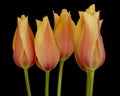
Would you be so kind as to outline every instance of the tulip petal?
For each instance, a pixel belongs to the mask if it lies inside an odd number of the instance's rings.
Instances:
[[[101,52],[100,54],[101,50],[101,48],[99,47],[101,47],[98,40],[97,39],[96,43],[93,56],[94,60],[93,58],[93,63],[91,67],[91,68],[95,69],[101,64],[99,64],[101,56],[100,58],[100,56]]]
[[[82,11],[79,11],[80,18],[76,26],[76,29],[74,34],[74,38],[75,52],[75,56],[77,63],[81,68],[83,70],[87,70],[87,66],[85,62],[83,62],[84,60],[82,57],[82,43],[83,45],[82,41],[83,43],[84,33],[85,35],[84,30],[84,26],[83,13]],[[78,56],[78,54],[79,54],[79,55]]]
[[[56,13],[53,12],[54,18],[54,29],[59,21],[60,16]]]
[[[95,21],[99,21],[100,16],[99,18],[100,15],[100,11],[96,12],[94,15],[93,13],[93,17],[97,20]]]
[[[76,45],[80,44],[81,46],[81,42],[83,35],[84,29],[84,27],[83,24],[84,26],[83,21],[83,12],[81,11],[79,11],[80,18],[77,23],[74,34],[74,42],[75,50],[78,50],[76,48],[78,47]]]
[[[15,48],[16,41],[16,37],[17,31],[16,33],[17,30],[17,28],[14,34],[12,46],[13,51]]]
[[[100,54],[100,65],[98,66],[100,66],[104,63],[106,55],[105,52],[105,50],[102,37],[101,35],[99,38],[99,44],[100,48],[99,46],[100,50],[99,48]]]
[[[85,63],[84,65],[84,61],[83,63],[80,57],[78,56],[81,56],[76,53],[78,52],[75,52],[75,55],[74,53],[76,61],[78,65],[82,70],[87,71],[88,69],[88,67]]]
[[[92,15],[96,12],[95,9],[95,4],[90,5],[92,6],[88,6],[90,7],[86,9],[86,11],[87,13]]]
[[[14,34],[12,46],[13,50],[14,50],[16,42],[16,37],[17,31],[20,29],[18,27],[21,22],[21,18],[18,17],[17,20],[17,25],[18,25],[16,29]],[[20,16],[23,17],[25,15]]]
[[[22,42],[18,31],[18,27],[15,32],[14,38],[13,41],[13,51],[14,49],[13,57],[15,62],[18,66],[22,66],[19,64],[23,63],[21,61],[21,54],[23,51],[23,47]]]

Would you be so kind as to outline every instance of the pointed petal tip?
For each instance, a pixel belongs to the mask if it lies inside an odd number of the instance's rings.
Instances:
[[[23,13],[21,16],[21,19],[24,19],[26,17]]]

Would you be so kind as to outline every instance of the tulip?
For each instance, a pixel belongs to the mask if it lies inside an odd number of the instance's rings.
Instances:
[[[35,63],[35,59],[34,44],[34,36],[31,29],[29,24],[28,23],[28,17],[25,17],[25,15],[22,15],[20,19],[18,16],[17,23],[17,27],[14,35],[13,42],[13,58],[15,62],[15,64],[24,69],[24,72],[26,84],[27,92],[28,96],[31,96],[30,86],[29,84],[28,69],[29,68]]]
[[[32,66],[35,62],[35,58],[34,45],[34,36],[30,27],[28,23],[28,17],[25,17],[23,14],[20,19],[19,16],[17,22],[17,27],[14,35],[13,42],[13,58],[17,66],[18,65],[20,67],[24,68],[28,68]]]
[[[54,15],[54,26],[55,24],[54,29],[55,38],[60,49],[60,65],[59,70],[58,83],[58,87],[57,96],[62,96],[60,95],[61,93],[61,87],[62,79],[61,81],[62,77],[63,67],[64,61],[65,61],[70,57],[74,50],[74,37],[73,39],[75,25],[71,18],[71,16],[69,12],[68,13],[66,9],[63,9],[61,12],[60,17],[57,13],[53,13]]]
[[[37,30],[35,38],[35,50],[36,56],[37,60],[36,58],[36,63],[38,67],[46,72],[45,90],[45,96],[48,96],[49,92],[49,72],[53,69],[55,68],[59,61],[60,56],[60,52],[54,36],[53,31],[51,27],[47,16],[46,15],[43,19],[43,21],[37,20],[36,19],[37,26]]]
[[[80,18],[78,21],[76,28],[76,30],[74,36],[75,55],[76,61],[80,68],[85,71],[87,72],[87,83],[89,82],[90,83],[90,78],[92,78],[91,83],[91,89],[90,87],[89,89],[90,85],[89,87],[90,84],[87,84],[88,85],[87,88],[87,92],[86,96],[92,96],[92,84],[93,86],[92,82],[93,84],[94,71],[98,68],[104,63],[105,59],[105,51],[104,49],[102,37],[100,33],[102,22],[104,20],[100,20],[99,17],[100,12],[98,11],[97,13],[95,10],[95,4],[91,5],[88,9],[87,8],[85,12],[79,12]],[[91,95],[89,95],[90,93]]]
[[[36,63],[38,67],[45,71],[49,71],[56,67],[57,64],[59,60],[60,54],[58,46],[55,40],[55,39],[52,28],[51,27],[47,16],[43,18],[43,21],[37,20],[36,19],[37,26],[37,30],[35,38],[35,47],[36,59],[37,57]]]
[[[95,5],[91,5],[86,11],[87,12],[79,12],[80,16],[80,18],[77,24],[76,29],[74,36],[75,53],[75,56],[77,63],[80,67],[82,69],[87,72],[87,71],[91,70],[95,70],[101,66],[104,62],[105,58],[105,52],[102,40],[102,36],[100,35],[100,31],[102,23],[102,20],[99,20],[99,11],[97,12],[95,12]]]
[[[56,13],[54,13],[54,21],[55,25],[54,30],[55,38],[60,49],[60,60],[64,61],[70,57],[74,50],[74,42],[73,38],[74,30],[75,25],[71,18],[70,13],[68,13],[66,9],[63,9],[60,15],[60,16]]]

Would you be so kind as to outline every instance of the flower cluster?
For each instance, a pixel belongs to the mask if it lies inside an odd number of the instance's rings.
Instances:
[[[79,11],[80,18],[79,19],[76,25],[75,24],[71,17],[70,11],[69,13],[66,9],[62,9],[62,10],[59,16],[57,13],[53,12],[54,20],[54,28],[53,30],[50,24],[49,19],[46,15],[42,20],[36,20],[37,30],[35,36],[33,34],[28,21],[28,16],[22,15],[20,19],[19,17],[17,20],[17,27],[14,35],[13,42],[13,58],[16,64],[26,70],[26,69],[30,68],[35,63],[38,67],[46,72],[50,72],[51,70],[55,68],[59,61],[63,62],[59,64],[63,67],[63,63],[71,56],[73,52],[78,65],[81,69],[88,73],[92,71],[94,71],[93,72],[103,64],[105,60],[105,52],[101,34],[100,33],[101,26],[103,20],[100,20],[100,11],[96,12],[95,9],[95,4],[94,4],[90,6],[84,11]],[[90,94],[89,89],[87,94]],[[60,86],[60,84],[58,81],[58,86]],[[60,92],[58,92],[58,96],[59,96]],[[58,87],[58,91],[60,91]],[[92,95],[88,95],[86,96],[90,96]],[[27,93],[30,94],[30,92]]]

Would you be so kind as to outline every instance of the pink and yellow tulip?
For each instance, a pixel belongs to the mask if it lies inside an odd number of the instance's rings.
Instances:
[[[55,38],[60,49],[60,60],[64,61],[70,57],[74,50],[74,42],[73,38],[74,30],[75,25],[71,18],[70,12],[69,14],[66,9],[63,9],[60,15],[60,17],[57,13],[53,13],[54,15],[54,23],[55,25],[54,30]]]
[[[13,42],[13,57],[16,64],[20,67],[24,68],[28,68],[32,66],[35,62],[35,58],[34,43],[34,36],[31,29],[29,24],[28,21],[28,17],[25,17],[23,14],[20,19],[18,16],[17,23],[17,27],[14,35]]]
[[[104,63],[105,59],[105,53],[102,37],[100,33],[102,22],[104,20],[100,20],[100,15],[99,17],[100,12],[98,11],[97,13],[95,10],[95,6],[94,4],[92,5],[87,9],[86,10],[85,12],[79,12],[80,18],[78,21],[76,28],[76,30],[74,36],[75,55],[75,56],[77,63],[80,67],[82,69],[85,71],[92,70],[96,70],[98,68]]]
[[[75,25],[73,21],[72,20],[70,13],[68,13],[66,9],[62,9],[60,16],[56,13],[52,13],[54,14],[54,30],[55,38],[59,47],[60,51],[60,63],[59,70],[58,81],[57,96],[61,96],[61,88],[62,82],[61,84],[62,80],[62,74],[64,62],[71,56],[74,50],[74,38],[73,34],[74,36]]]
[[[37,30],[35,38],[35,47],[36,59],[37,57],[36,63],[38,67],[45,71],[49,71],[56,67],[57,64],[59,60],[60,56],[60,52],[55,39],[52,28],[51,27],[47,16],[46,15],[43,19],[43,21],[37,20],[36,19],[37,26]]]

